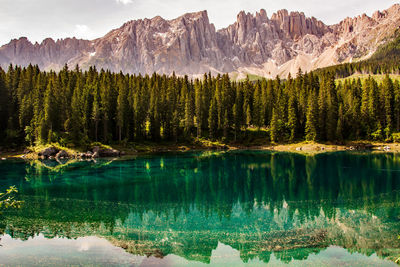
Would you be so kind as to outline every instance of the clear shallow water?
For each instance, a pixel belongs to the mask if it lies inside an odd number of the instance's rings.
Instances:
[[[101,160],[97,162],[40,162],[6,161],[0,162],[0,190],[15,184],[19,189],[21,198],[25,203],[22,209],[6,211],[0,219],[0,230],[3,234],[0,250],[0,265],[81,265],[188,266],[263,266],[267,263],[272,266],[396,266],[391,260],[400,255],[400,243],[397,239],[400,229],[400,156],[392,154],[363,154],[337,153],[307,157],[295,154],[240,151],[236,152],[198,152],[144,156],[123,160]]]

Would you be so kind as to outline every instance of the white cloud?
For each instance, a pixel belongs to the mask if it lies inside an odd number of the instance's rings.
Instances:
[[[89,38],[91,37],[93,33],[90,28],[86,25],[82,24],[77,24],[76,26],[75,24],[74,36],[78,38]]]
[[[129,4],[133,2],[133,0],[116,0],[117,3],[121,3],[125,5]]]

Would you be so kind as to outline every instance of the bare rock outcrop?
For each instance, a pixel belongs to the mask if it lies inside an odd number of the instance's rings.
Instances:
[[[149,74],[156,72],[166,74],[176,73],[182,75],[199,76],[210,71],[214,74],[227,72],[250,73],[270,77],[277,75],[285,76],[289,74],[295,75],[299,66],[305,71],[340,63],[363,59],[371,56],[378,46],[389,39],[400,26],[400,5],[396,4],[385,11],[377,11],[370,17],[364,14],[354,18],[347,18],[335,25],[327,25],[313,17],[306,17],[304,13],[281,10],[268,17],[266,11],[262,9],[254,15],[243,11],[238,14],[236,22],[226,28],[218,30],[210,22],[206,11],[186,14],[173,20],[166,20],[158,16],[151,19],[132,20],[102,37],[94,40],[81,40],[74,38],[63,39],[55,41],[49,38],[40,43],[33,44],[26,38],[15,39],[0,48],[0,67],[7,68],[10,63],[25,66],[36,63],[42,69],[60,70],[66,64],[73,68],[77,63],[83,70],[95,65],[98,69],[102,68],[118,72]]]
[[[57,148],[53,147],[48,147],[44,149],[38,153],[38,156],[45,158],[45,159],[56,156],[56,154],[60,151]]]
[[[92,148],[93,155],[92,153],[91,156],[91,157],[95,158],[102,157],[119,157],[121,154],[121,152],[115,149],[109,148],[102,148],[98,146],[96,146]]]

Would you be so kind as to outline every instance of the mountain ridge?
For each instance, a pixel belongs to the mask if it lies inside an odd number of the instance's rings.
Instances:
[[[25,37],[15,39],[0,47],[0,66],[6,68],[10,63],[25,66],[33,63],[46,70],[59,70],[66,64],[72,66],[77,64],[84,69],[94,66],[119,72],[150,74],[154,72],[169,74],[175,72],[180,75],[200,76],[206,72],[219,73],[229,73],[238,77],[251,74],[267,77],[295,75],[300,67],[304,71],[310,71],[322,67],[368,58],[382,44],[388,41],[396,29],[400,28],[400,4],[395,4],[386,10],[374,12],[371,18],[365,14],[352,18],[346,18],[337,24],[327,25],[313,17],[306,17],[303,12],[280,10],[268,17],[264,8],[254,14],[240,11],[235,22],[227,27],[217,30],[209,20],[206,10],[185,14],[169,21],[159,16],[149,19],[130,20],[120,27],[112,30],[102,37],[92,40],[69,38],[55,40],[48,38],[39,43],[32,43]]]

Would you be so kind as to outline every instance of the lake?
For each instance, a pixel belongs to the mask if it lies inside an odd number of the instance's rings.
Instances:
[[[0,266],[230,266],[373,266],[397,266],[394,262],[400,255],[400,242],[397,238],[400,232],[400,155],[340,152],[306,156],[298,154],[255,151],[234,151],[230,152],[194,152],[145,155],[129,158],[88,161],[36,161],[8,160],[0,162],[0,191],[14,185],[19,189],[19,197],[24,203],[21,209],[7,210],[0,217]]]

